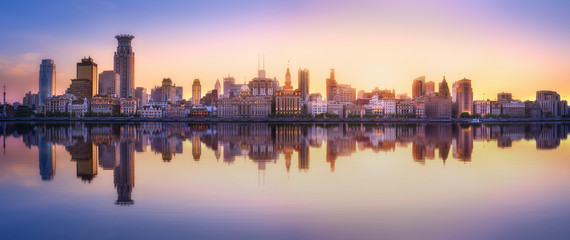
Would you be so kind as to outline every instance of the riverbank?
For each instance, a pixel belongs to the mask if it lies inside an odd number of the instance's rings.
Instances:
[[[431,119],[397,118],[145,118],[123,117],[85,117],[81,118],[77,117],[43,117],[39,118],[31,117],[15,117],[11,118],[0,118],[0,122],[136,122],[177,122],[200,123],[208,123],[212,122],[219,123],[227,122],[250,123],[335,123],[339,122],[344,123],[469,123],[474,124],[511,123],[551,122],[570,122],[570,118],[509,118],[479,119],[475,121],[471,119]]]

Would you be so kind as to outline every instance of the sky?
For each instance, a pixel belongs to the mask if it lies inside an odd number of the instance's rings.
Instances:
[[[377,87],[411,95],[411,83],[414,78],[425,75],[427,81],[440,82],[444,75],[449,83],[465,77],[471,79],[475,99],[495,99],[498,92],[511,92],[515,98],[534,100],[536,90],[556,90],[564,100],[570,98],[570,33],[569,1],[501,0],[454,1],[448,0],[402,0],[398,1],[364,0],[296,0],[280,1],[276,0],[166,1],[111,1],[101,0],[79,1],[28,1],[6,0],[0,11],[0,84],[6,84],[8,102],[20,101],[27,91],[38,92],[40,59],[50,58],[55,60],[57,71],[56,94],[62,94],[75,76],[76,63],[86,56],[91,56],[98,65],[99,71],[112,70],[117,34],[132,34],[135,57],[135,86],[146,87],[148,92],[164,78],[171,78],[176,85],[185,87],[184,98],[190,98],[192,81],[197,78],[202,82],[202,94],[214,88],[215,81],[231,74],[239,82],[247,82],[257,75],[258,55],[265,56],[265,66],[268,77],[276,77],[282,85],[288,63],[292,70],[293,84],[297,88],[297,68],[310,69],[310,92],[325,92],[325,81],[331,68],[335,69],[337,82],[350,84],[358,90],[370,90]]]

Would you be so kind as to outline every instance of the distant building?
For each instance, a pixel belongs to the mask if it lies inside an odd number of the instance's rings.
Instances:
[[[431,81],[425,83],[425,95],[426,95],[430,96],[429,95],[434,93],[436,92],[435,89],[435,82]]]
[[[354,104],[347,104],[346,106],[345,104],[344,117],[348,117],[350,115],[356,115],[360,117],[363,117],[366,112],[366,111],[365,107],[356,105]]]
[[[218,116],[223,117],[268,117],[271,113],[272,99],[268,96],[253,96],[250,91],[249,87],[247,85],[243,85],[238,97],[232,98],[223,98],[218,100],[218,107],[217,112]]]
[[[550,113],[554,116],[558,116],[565,115],[567,110],[567,105],[568,107],[567,101],[562,101],[559,94],[554,91],[548,91],[544,90],[542,91],[537,91],[536,96],[536,101],[542,110],[542,115],[545,116]]]
[[[84,117],[85,115],[89,110],[89,100],[85,98],[86,99],[83,99],[73,100],[71,106],[72,116],[79,117]]]
[[[301,112],[301,91],[298,89],[293,91],[293,87],[291,83],[290,69],[287,68],[285,80],[285,84],[282,90],[276,90],[274,98],[275,100],[275,107],[274,112],[278,115],[299,115]]]
[[[72,101],[77,99],[76,97],[70,94],[64,94],[62,95],[54,96],[44,99],[43,112],[43,113],[54,112],[67,113],[71,113],[72,109]]]
[[[431,118],[452,118],[452,100],[450,94],[449,88],[445,78],[445,76],[439,86],[439,92],[436,93],[434,92],[426,96],[425,107],[425,116]]]
[[[120,102],[119,98],[114,97],[107,95],[96,95],[91,99],[90,104],[92,113],[103,114],[110,114],[114,116],[115,115],[119,114],[120,110]]]
[[[330,72],[330,77],[326,79],[326,97],[328,102],[337,102],[338,100],[338,84],[335,78],[335,74],[334,69],[331,69]]]
[[[220,85],[219,79],[217,79],[215,84],[214,89],[218,92],[216,93],[221,94],[222,92],[221,83]],[[219,97],[218,95],[217,97]]]
[[[26,93],[22,101],[22,105],[30,107],[34,111],[39,104],[39,99],[38,94],[32,94],[31,90],[27,93]]]
[[[344,117],[344,105],[340,103],[332,102],[327,102],[327,113],[332,114],[338,115],[340,117]]]
[[[258,76],[254,78],[249,82],[248,86],[251,91],[251,95],[256,96],[273,96],[275,91],[278,86],[278,85],[274,79],[268,78],[266,76],[265,69],[261,69],[259,70],[258,71]]]
[[[457,106],[457,113],[460,114],[464,112],[471,114],[473,113],[473,93],[471,85],[471,80],[465,78],[453,83],[453,101]]]
[[[138,109],[138,113],[141,117],[146,118],[159,118],[163,117],[163,110],[161,107],[157,106],[150,106],[146,105],[148,106],[143,106]]]
[[[151,101],[154,102],[168,102],[175,103],[179,101],[183,99],[178,99],[177,92],[176,92],[178,87],[176,87],[176,86],[170,78],[164,78],[161,83],[161,86],[155,86],[155,88],[151,89]],[[182,89],[179,90],[180,95],[182,93]]]
[[[77,70],[76,79],[84,79],[88,80],[90,88],[88,99],[91,99],[91,97],[97,94],[99,85],[98,82],[98,74],[97,65],[90,56],[87,58],[83,58],[77,65],[76,72]],[[85,97],[81,96],[77,96],[78,98],[82,99]]]
[[[69,87],[66,91],[67,94],[71,94],[75,96],[79,99],[85,99],[83,98],[91,99],[93,95],[92,94],[92,84],[89,79],[71,79],[71,83]]]
[[[132,50],[131,42],[134,36],[124,34],[115,36],[118,41],[117,49],[114,55],[114,71],[120,75],[120,87],[119,96],[122,98],[133,97],[134,93],[135,79],[135,54]]]
[[[224,97],[229,97],[230,93],[231,86],[235,84],[235,78],[233,77],[228,76],[228,77],[223,78],[223,93]],[[239,89],[237,89],[236,96],[239,94]],[[241,86],[240,87],[241,89]]]
[[[201,92],[201,85],[199,79],[194,79],[194,81],[192,87],[192,104],[194,105],[198,105],[200,104]]]
[[[488,114],[491,114],[491,101],[487,100],[477,100],[473,102],[474,106],[474,114],[478,114],[482,116],[484,116]]]
[[[512,101],[513,100],[512,95],[513,94],[509,93],[502,92],[497,94],[497,101],[502,102],[508,101]]]
[[[137,102],[137,107],[141,107],[147,105],[147,92],[146,88],[142,87],[137,87],[135,90],[135,92],[134,97]]]
[[[351,87],[351,85],[347,84],[338,84],[335,78],[335,74],[334,69],[330,69],[330,77],[326,81],[327,101],[330,102],[353,103],[356,99],[356,89]]]
[[[39,90],[38,97],[39,97],[38,101],[39,105],[44,105],[44,99],[48,97],[52,97],[55,93],[56,87],[56,66],[53,59],[43,59],[40,65],[39,78]]]
[[[129,115],[133,115],[137,113],[137,100],[133,98],[122,98],[120,101],[120,113],[123,114]]]
[[[99,74],[99,87],[98,94],[109,95],[114,95],[118,96],[119,95],[120,85],[120,75],[114,71],[110,70],[111,71],[103,71],[103,72]]]
[[[309,92],[310,81],[309,74],[309,70],[305,68],[306,69],[299,69],[298,72],[298,86],[301,92],[301,98],[302,100],[306,100],[308,99],[310,90]]]
[[[412,98],[414,98],[414,99],[425,95],[425,76],[421,76],[413,80],[412,87]]]
[[[503,101],[501,102],[502,106],[502,113],[506,115],[515,116],[524,116],[526,115],[525,108],[525,103],[521,101],[517,100],[511,100],[509,101]]]
[[[185,105],[184,103],[180,103],[172,104],[174,103],[169,103],[168,102],[167,107],[164,112],[164,116],[167,117],[172,118],[176,118],[187,117],[184,115]]]
[[[380,99],[375,94],[370,100],[369,104],[364,105],[364,106],[366,113],[378,114],[383,115],[395,115],[396,113],[396,103],[395,99]]]
[[[183,87],[181,86],[175,86],[175,101],[177,102],[182,101],[184,100],[183,93]]]
[[[400,99],[396,100],[396,113],[397,115],[408,114],[415,114],[415,108],[414,110],[415,105],[413,101],[408,99],[406,100],[405,100]]]
[[[327,112],[327,107],[328,105],[326,101],[324,101],[320,93],[316,93],[314,94],[310,94],[309,97],[307,107],[307,113],[312,115],[313,116]]]

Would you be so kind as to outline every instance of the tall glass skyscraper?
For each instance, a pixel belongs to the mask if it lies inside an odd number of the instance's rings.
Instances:
[[[40,106],[42,105],[45,98],[53,96],[55,94],[56,82],[56,67],[53,59],[43,59],[40,65],[39,78],[39,93],[38,91],[39,99],[38,101]]]
[[[117,50],[114,55],[114,71],[120,75],[120,88],[119,95],[121,98],[134,97],[134,86],[135,78],[134,73],[135,57],[135,53],[132,51],[131,42],[134,36],[125,34],[114,36],[118,41],[118,45]]]

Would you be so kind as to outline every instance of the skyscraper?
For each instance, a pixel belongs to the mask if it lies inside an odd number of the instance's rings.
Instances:
[[[425,76],[421,76],[413,80],[412,89],[412,98],[417,98],[425,95]]]
[[[195,105],[199,105],[201,96],[201,87],[199,79],[195,79],[192,86],[192,104]]]
[[[99,75],[99,88],[98,93],[104,95],[118,95],[120,88],[120,75],[114,71],[110,70],[111,71],[104,71],[100,74]]]
[[[471,114],[473,113],[473,92],[471,86],[471,80],[465,78],[453,83],[453,99],[457,106],[457,114],[460,114],[464,112]]]
[[[230,76],[223,78],[223,94],[225,97],[229,97],[230,92],[231,88],[231,86],[235,84],[235,78]]]
[[[219,80],[218,78],[215,84],[214,89],[217,90],[218,95],[219,94],[223,92],[221,92],[222,88],[221,90],[221,85],[219,81]],[[220,96],[215,96],[218,97]]]
[[[77,73],[76,78],[79,79],[88,79],[91,86],[91,94],[89,95],[93,96],[97,94],[99,85],[98,87],[97,65],[90,56],[82,59],[81,62],[77,63],[77,70],[76,68]]]
[[[330,69],[330,77],[326,79],[326,93],[327,101],[329,102],[338,101],[338,84],[335,78],[335,73],[334,69]]]
[[[55,93],[56,87],[55,82],[56,84],[56,67],[53,59],[43,59],[40,66],[39,77],[39,94],[38,92],[39,97],[38,101],[40,106],[42,105],[45,98],[53,96]]]
[[[122,98],[132,97],[134,94],[134,90],[135,78],[134,74],[135,58],[135,53],[132,51],[131,42],[134,36],[125,34],[124,34],[114,36],[118,41],[118,45],[117,50],[114,55],[114,69],[120,76],[120,87],[119,96]]]
[[[301,99],[303,100],[307,100],[308,97],[310,92],[309,89],[309,70],[305,68],[306,69],[299,69],[298,74],[298,86],[301,92]]]
[[[426,81],[425,88],[425,95],[429,95],[435,93],[435,82],[431,81],[427,82]]]

